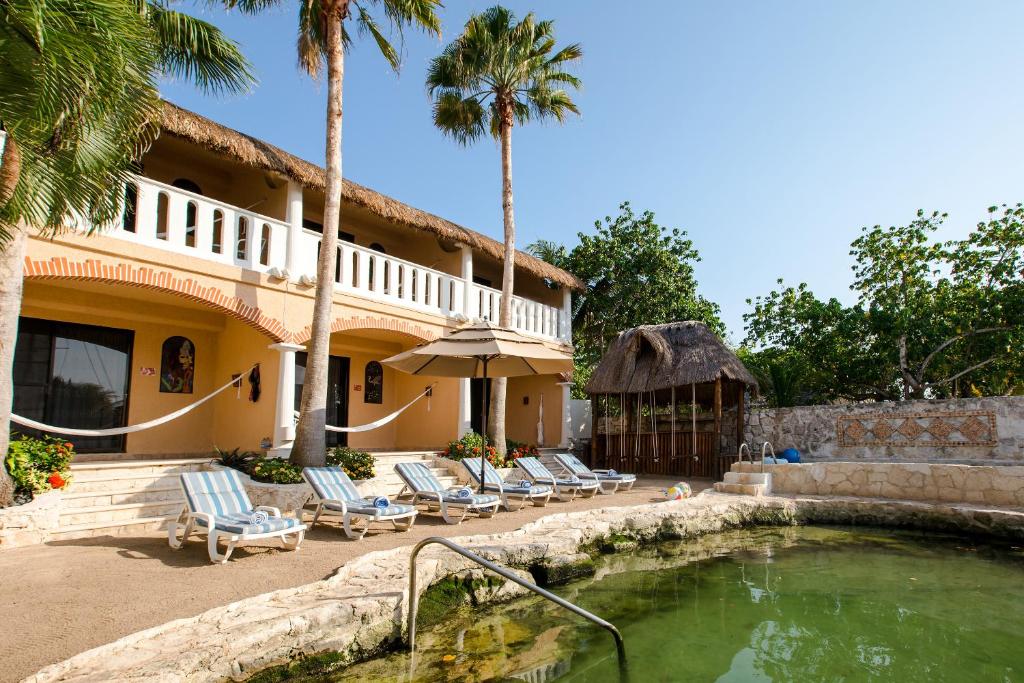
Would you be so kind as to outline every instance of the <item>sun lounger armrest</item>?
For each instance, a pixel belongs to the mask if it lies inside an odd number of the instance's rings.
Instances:
[[[214,527],[215,519],[215,515],[210,514],[210,513],[194,511],[189,510],[188,514],[189,518],[193,518],[205,522],[207,527],[211,529]]]
[[[611,471],[607,469],[593,469],[590,471],[596,474],[607,474]]]
[[[278,518],[282,517],[279,508],[274,507],[270,506],[258,506],[254,508],[254,511],[264,511],[269,513],[273,517]]]
[[[598,473],[602,473],[602,470],[593,470],[588,472],[578,473],[573,473],[574,476],[581,480],[586,479],[596,480],[598,477]]]
[[[320,499],[318,503],[327,506],[339,506],[341,510],[336,510],[341,513],[346,515],[347,511],[348,503],[344,500],[338,499]]]

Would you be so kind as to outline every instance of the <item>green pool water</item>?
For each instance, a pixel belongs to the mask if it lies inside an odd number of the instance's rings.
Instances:
[[[616,624],[623,633],[628,653],[628,679],[634,683],[664,681],[952,681],[1024,681],[1024,549],[932,534],[857,528],[798,527],[745,530],[692,541],[666,544],[629,555],[602,558],[596,577],[559,588],[556,592]],[[536,597],[485,610],[452,612],[448,621],[420,632],[415,660],[398,652],[310,680],[351,681],[618,681],[619,672],[610,635]]]

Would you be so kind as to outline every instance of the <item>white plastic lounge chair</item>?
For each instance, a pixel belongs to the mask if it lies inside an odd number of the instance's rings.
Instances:
[[[182,513],[168,525],[168,544],[174,549],[181,548],[192,532],[207,533],[207,543],[210,560],[215,563],[226,563],[236,545],[243,541],[280,537],[285,549],[297,550],[303,539],[306,526],[296,519],[282,516],[277,508],[265,506],[253,507],[237,472],[231,469],[217,471],[180,473],[180,484],[187,500]],[[187,515],[181,540],[176,537],[181,515]],[[217,543],[222,538],[228,542],[223,556],[217,552]],[[257,511],[265,514],[256,516]]]
[[[341,515],[343,528],[347,536],[352,539],[361,539],[367,532],[372,522],[391,522],[397,531],[407,531],[413,526],[418,511],[411,505],[389,502],[388,507],[376,507],[374,498],[361,495],[348,475],[339,467],[303,468],[302,476],[313,489],[317,506],[312,520],[309,526],[311,530],[322,515]],[[364,522],[361,528],[356,527],[353,520],[360,520]]]
[[[510,499],[520,501],[516,510],[522,509],[528,501],[539,507],[545,506],[552,495],[551,486],[529,483],[528,479],[525,486],[522,482],[516,483],[507,483],[502,480],[498,472],[490,463],[485,461],[485,490],[497,493],[506,511],[512,511]],[[480,486],[480,459],[467,459],[462,461],[464,467],[469,474],[475,489]]]
[[[515,464],[524,472],[528,478],[536,484],[552,486],[560,500],[571,501],[578,495],[588,498],[597,494],[600,489],[600,484],[594,480],[587,481],[576,478],[557,478],[535,457],[521,457],[515,460]]]
[[[423,463],[408,462],[395,465],[394,469],[405,484],[399,496],[409,492],[413,497],[412,504],[425,503],[430,511],[439,510],[443,519],[450,524],[460,524],[471,510],[481,517],[490,517],[494,515],[500,503],[499,496],[487,494],[472,494],[462,497],[457,494],[458,488],[448,490]],[[455,519],[449,515],[449,508],[462,509],[462,517]]]
[[[596,480],[601,484],[601,493],[613,494],[618,490],[627,491],[631,489],[636,481],[636,475],[618,473],[613,470],[607,470],[601,469],[591,470],[577,457],[570,453],[560,453],[554,455],[555,460],[567,473],[582,480]]]

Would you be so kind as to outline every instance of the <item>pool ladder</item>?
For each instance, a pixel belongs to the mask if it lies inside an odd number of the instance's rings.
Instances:
[[[774,448],[771,443],[766,441],[762,444],[761,453],[761,471],[763,474],[766,454],[769,450],[774,462],[775,456]],[[750,449],[747,443],[743,442],[738,449],[738,462],[742,462],[744,450],[745,448],[748,457],[752,465],[754,463]]]
[[[445,538],[439,537],[429,537],[414,545],[410,558],[409,600],[410,604],[408,615],[408,647],[410,652],[414,651],[419,597],[417,589],[417,580],[416,565],[419,552],[427,545],[439,544],[514,583],[566,609],[608,631],[614,639],[617,651],[620,672],[624,677],[626,669],[626,657],[623,639],[618,629],[611,623],[572,603],[565,600],[536,585],[526,581],[507,569],[496,564]]]

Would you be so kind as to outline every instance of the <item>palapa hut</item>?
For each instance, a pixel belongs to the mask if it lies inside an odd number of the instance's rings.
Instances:
[[[632,472],[718,478],[735,459],[744,428],[744,402],[747,389],[757,390],[757,381],[737,357],[704,323],[693,321],[643,326],[621,332],[601,359],[585,389],[592,401],[592,457],[594,465]]]

